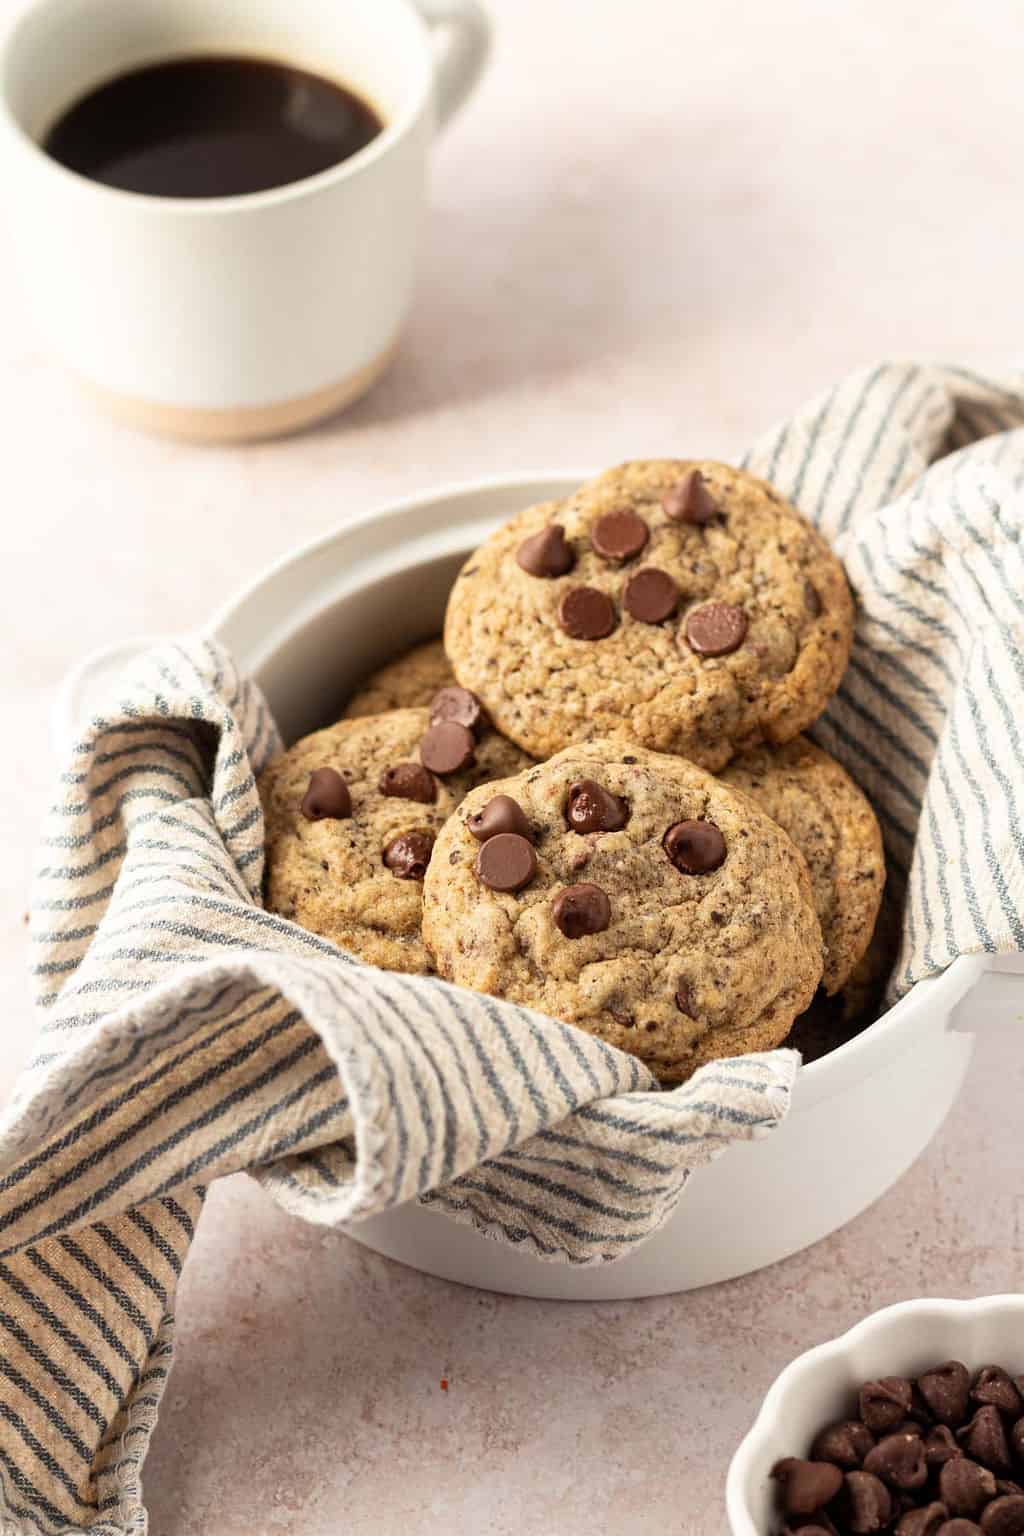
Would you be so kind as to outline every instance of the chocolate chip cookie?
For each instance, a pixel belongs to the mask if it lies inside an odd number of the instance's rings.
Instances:
[[[867,949],[877,919],[885,881],[885,864],[880,830],[872,808],[857,785],[834,759],[803,736],[781,747],[761,747],[734,759],[721,774],[724,783],[746,792],[786,831],[808,863],[817,911],[825,943],[824,988],[831,995],[841,990]]]
[[[405,652],[368,676],[345,708],[342,718],[354,718],[384,713],[390,710],[428,706],[439,689],[455,683],[455,678],[439,637]]]
[[[421,939],[422,884],[438,831],[471,787],[518,771],[528,762],[523,752],[479,722],[479,705],[463,690],[447,689],[438,698],[438,704],[461,702],[461,721],[428,709],[408,709],[342,722],[300,740],[266,769],[258,784],[266,822],[266,907],[381,968],[410,972],[429,972],[431,962]]]
[[[822,939],[806,864],[787,835],[745,795],[739,795],[691,763],[611,740],[575,746],[517,776],[471,792],[440,833],[424,885],[424,937],[442,976],[473,989],[516,1001],[570,1022],[644,1059],[665,1081],[681,1081],[708,1059],[776,1047],[813,996],[822,972]]]
[[[445,628],[445,645],[459,683],[481,696],[496,727],[537,758],[584,739],[617,736],[718,769],[736,753],[761,743],[788,741],[816,718],[839,683],[849,655],[854,609],[842,567],[818,533],[764,481],[711,461],[657,460],[628,463],[600,476],[566,499],[530,507],[499,530],[466,562],[450,595]]]

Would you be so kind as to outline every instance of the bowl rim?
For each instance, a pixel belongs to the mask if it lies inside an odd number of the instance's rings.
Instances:
[[[751,1514],[745,1491],[769,1428],[788,1394],[798,1388],[808,1373],[838,1362],[876,1329],[893,1320],[904,1322],[930,1314],[946,1318],[962,1318],[1003,1311],[1015,1315],[1018,1323],[1024,1322],[1024,1293],[998,1293],[992,1295],[968,1299],[917,1297],[893,1304],[869,1314],[844,1332],[799,1354],[777,1376],[765,1395],[753,1423],[734,1453],[727,1472],[725,1495],[726,1509],[732,1536],[770,1536],[759,1528]]]

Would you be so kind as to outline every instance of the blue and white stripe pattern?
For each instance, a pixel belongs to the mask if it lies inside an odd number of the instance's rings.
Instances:
[[[0,1124],[0,1531],[117,1535],[145,1530],[138,1477],[172,1355],[175,1287],[211,1178],[248,1168],[289,1211],[321,1223],[347,1222],[414,1198],[546,1258],[585,1265],[626,1254],[671,1212],[690,1171],[738,1140],[765,1134],[785,1115],[796,1059],[786,1051],[709,1065],[682,1089],[661,1093],[638,1062],[550,1019],[430,980],[375,972],[261,908],[262,820],[254,780],[278,744],[263,699],[216,646],[196,642],[145,657],[117,707],[83,733],[45,829],[33,905],[34,977],[41,1024],[38,1054]],[[1019,494],[1024,458],[1023,399],[1014,389],[951,370],[889,366],[852,378],[760,444],[748,462],[794,498],[844,553],[861,608],[856,648],[846,683],[815,734],[857,775],[874,799],[908,904],[896,992],[969,950],[1021,948],[1020,703],[1024,697]]]
[[[889,987],[892,1000],[963,953],[1024,950],[1024,376],[994,381],[962,369],[903,365],[882,365],[851,377],[763,440],[748,457],[747,467],[773,481],[820,528],[843,559],[859,606],[852,660],[840,691],[812,733],[856,778],[874,803],[884,832],[892,886],[905,905],[901,953]]]

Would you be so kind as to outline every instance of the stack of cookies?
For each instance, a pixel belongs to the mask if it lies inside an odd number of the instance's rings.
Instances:
[[[768,484],[716,462],[661,460],[630,463],[607,472],[565,500],[529,507],[494,534],[463,566],[449,598],[444,638],[419,647],[372,675],[336,724],[300,741],[268,768],[260,782],[267,832],[266,905],[374,965],[429,974],[540,1010],[641,1057],[666,1082],[682,1081],[707,1059],[776,1047],[789,1037],[813,1039],[814,997],[860,1002],[884,964],[884,946],[875,935],[885,876],[881,837],[871,806],[842,768],[800,733],[814,722],[841,681],[852,640],[853,606],[842,565],[816,531]]]

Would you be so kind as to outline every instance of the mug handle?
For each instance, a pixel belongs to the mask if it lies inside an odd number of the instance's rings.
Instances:
[[[435,86],[439,128],[443,127],[462,106],[478,82],[490,50],[492,27],[488,14],[477,0],[414,0],[415,6],[432,31],[443,29],[448,33],[439,50],[435,67]]]

